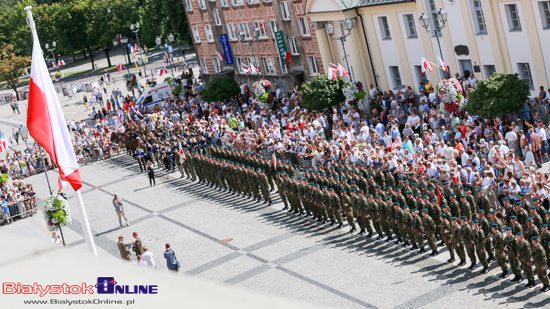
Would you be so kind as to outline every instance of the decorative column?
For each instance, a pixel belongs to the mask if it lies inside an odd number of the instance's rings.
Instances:
[[[349,61],[351,66],[353,70],[353,75],[354,79],[358,80],[365,84],[367,83],[367,79],[365,74],[365,70],[363,66],[363,62],[361,56],[358,43],[358,38],[357,36],[361,35],[359,26],[357,22],[356,18],[350,18],[355,21],[355,27],[351,31],[351,36],[347,38],[344,44],[346,44],[346,51],[349,55]]]
[[[325,73],[328,72],[328,68],[330,67],[330,63],[333,62],[332,59],[330,44],[325,28],[326,22],[312,22],[315,28],[318,46],[320,51],[322,61]]]

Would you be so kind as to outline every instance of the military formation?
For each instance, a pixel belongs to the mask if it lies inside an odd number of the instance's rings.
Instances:
[[[509,277],[510,270],[514,276],[511,282],[520,282],[527,278],[527,287],[535,287],[534,272],[543,285],[541,291],[550,290],[547,268],[550,264],[550,233],[547,225],[550,221],[550,211],[546,211],[537,198],[530,203],[522,192],[518,201],[511,203],[507,198],[503,198],[503,207],[498,209],[491,203],[482,190],[463,186],[459,183],[429,177],[423,174],[396,174],[379,166],[329,160],[303,172],[299,172],[287,161],[241,150],[213,145],[194,146],[188,138],[172,139],[170,147],[174,165],[168,165],[165,169],[179,169],[181,176],[231,194],[243,196],[270,205],[274,202],[270,193],[276,190],[284,206],[283,210],[311,218],[321,223],[342,228],[346,220],[351,233],[356,232],[369,238],[395,242],[423,254],[428,246],[431,251],[430,256],[439,255],[438,247],[445,246],[449,253],[448,262],[463,266],[470,262],[468,269],[474,270],[480,261],[483,268],[480,273],[487,274],[490,263],[496,262],[502,271],[501,278]],[[154,144],[149,150],[154,155]],[[148,145],[143,155],[149,151]]]

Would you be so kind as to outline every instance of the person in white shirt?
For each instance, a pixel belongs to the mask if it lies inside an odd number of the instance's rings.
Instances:
[[[468,79],[468,84],[469,82],[470,87],[474,87],[477,82],[477,80],[474,75],[475,74],[471,73]]]
[[[431,92],[428,97],[429,102],[431,105],[435,105],[437,102],[436,103],[437,97],[437,96],[436,92]]]
[[[148,267],[148,263],[145,261],[143,259],[141,255],[137,255],[137,264],[140,268],[141,267],[147,268]]]
[[[369,95],[372,100],[374,100],[377,94],[378,94],[378,90],[372,85],[374,84],[370,84],[369,89]]]

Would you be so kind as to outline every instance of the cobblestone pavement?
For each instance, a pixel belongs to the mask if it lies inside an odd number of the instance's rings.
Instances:
[[[180,178],[178,173],[168,174],[160,170],[155,187],[150,187],[146,176],[129,156],[121,155],[82,167],[80,171],[84,185],[82,191],[92,230],[100,255],[120,259],[116,246],[117,236],[121,234],[130,239],[132,231],[138,232],[144,244],[154,253],[159,271],[167,271],[162,254],[165,242],[170,243],[182,265],[180,275],[193,276],[221,283],[304,301],[313,305],[337,308],[490,308],[500,306],[511,308],[543,307],[550,305],[550,293],[539,293],[541,283],[534,289],[524,289],[525,280],[519,285],[497,278],[501,271],[494,262],[488,275],[480,275],[481,266],[474,272],[446,263],[448,252],[440,246],[440,255],[432,258],[398,246],[347,233],[347,229],[338,230],[280,210],[282,206],[278,197],[271,208],[242,198],[231,196]],[[74,197],[70,196],[69,200],[74,219],[72,227],[63,229],[68,245],[86,250],[82,234],[78,211],[74,206]],[[119,229],[116,215],[111,202],[115,192],[126,201],[125,209],[132,226]],[[6,227],[13,230],[26,229],[28,225],[44,225],[41,214]],[[41,197],[47,196],[47,187],[42,174],[28,178]]]

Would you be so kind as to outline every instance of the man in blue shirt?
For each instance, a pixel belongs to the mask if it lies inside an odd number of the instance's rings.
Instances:
[[[7,224],[11,223],[10,217],[10,213],[8,205],[9,203],[3,198],[2,197],[2,201],[0,204],[0,210],[2,210],[3,215],[5,223]]]
[[[172,271],[178,272],[179,267],[178,266],[178,262],[174,252],[170,247],[170,243],[166,243],[166,250],[164,253],[164,258],[166,259],[167,263],[167,268]]]

